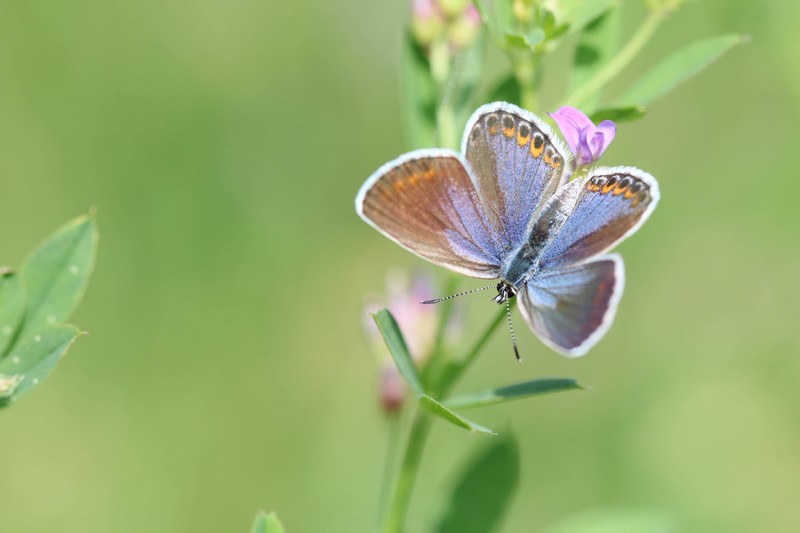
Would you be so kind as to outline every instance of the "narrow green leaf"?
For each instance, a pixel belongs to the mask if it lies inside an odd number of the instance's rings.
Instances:
[[[644,107],[634,105],[629,106],[611,107],[602,108],[591,114],[590,118],[594,123],[598,123],[604,120],[612,120],[616,122],[634,121],[639,119],[646,115],[647,111]]]
[[[544,530],[542,533],[677,533],[684,530],[674,517],[662,511],[645,509],[606,508],[587,511],[571,516]]]
[[[498,530],[501,521],[518,486],[520,465],[518,445],[511,436],[506,436],[491,443],[476,454],[465,468],[453,492],[447,509],[438,526],[438,533],[482,533]]]
[[[251,533],[284,533],[284,528],[274,512],[269,514],[261,510],[257,515],[251,528]]]
[[[497,388],[485,390],[469,394],[462,395],[449,399],[444,403],[451,408],[466,408],[483,406],[545,394],[578,389],[582,389],[576,380],[567,378],[545,378]]]
[[[516,32],[507,31],[505,34],[506,43],[512,47],[532,49],[545,40],[545,33],[543,29],[538,27],[525,34],[521,34]]]
[[[25,296],[18,276],[12,272],[7,270],[0,274],[0,361],[6,355],[8,350],[11,347],[25,310]]]
[[[435,84],[431,74],[430,65],[423,48],[416,43],[410,32],[406,32],[403,45],[401,66],[402,64],[403,96],[406,110],[404,114],[409,145],[413,148],[429,147],[433,144],[436,126],[436,93]]]
[[[618,4],[618,0],[560,0],[553,8],[556,19],[559,24],[568,24],[568,29],[567,33],[574,33],[581,30],[612,7]]]
[[[589,80],[604,65],[612,58],[619,45],[620,14],[615,5],[603,13],[588,24],[580,34],[574,53],[573,64],[570,80],[571,92],[573,92]],[[591,100],[587,100],[586,107],[589,108],[593,107],[601,95],[599,93],[592,96]]]
[[[420,405],[430,412],[446,420],[459,427],[469,430],[493,435],[497,434],[491,430],[469,420],[455,413],[431,397],[424,394],[420,396]]]
[[[735,46],[747,41],[747,37],[735,34],[705,39],[678,50],[648,71],[626,92],[616,101],[623,105],[646,105],[665,94],[697,74]]]
[[[35,387],[50,374],[59,360],[64,355],[80,333],[76,327],[68,325],[52,325],[41,329],[35,334],[22,340],[0,364],[0,407],[6,406]]]
[[[382,309],[372,315],[389,350],[400,372],[417,395],[422,395],[424,392],[419,375],[401,331],[393,315],[387,309]]]
[[[90,214],[73,220],[60,228],[37,248],[26,260],[20,270],[20,277],[27,296],[27,308],[22,328],[21,337],[33,335],[45,326],[64,322],[75,308],[84,294],[94,263],[98,236],[94,214]]]

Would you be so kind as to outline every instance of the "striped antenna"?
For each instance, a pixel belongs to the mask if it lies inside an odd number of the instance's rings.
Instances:
[[[470,290],[464,292],[449,296],[430,300],[426,300],[421,302],[423,304],[433,304],[440,303],[447,300],[458,297],[481,291],[489,289],[494,287],[494,285]]]
[[[510,300],[506,300],[507,314],[508,323],[510,331],[512,342],[513,347],[516,358],[518,362],[521,362],[521,358],[518,350],[512,323],[510,307]]]

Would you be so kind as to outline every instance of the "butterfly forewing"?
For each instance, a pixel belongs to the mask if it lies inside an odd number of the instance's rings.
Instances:
[[[593,170],[583,180],[582,188],[567,219],[540,255],[540,265],[547,270],[579,263],[607,251],[641,226],[656,206],[659,198],[658,184],[652,176],[638,169],[630,167],[620,167],[606,168],[602,167]]]
[[[477,188],[489,219],[495,232],[502,237],[507,248],[516,248],[524,239],[529,224],[535,214],[553,194],[558,187],[566,181],[571,170],[571,161],[567,158],[569,153],[546,124],[530,113],[510,104],[494,103],[479,108],[468,123],[462,149],[475,177]]]
[[[446,150],[420,150],[406,155],[382,167],[364,184],[356,199],[356,210],[371,225],[412,252],[427,260],[472,277],[492,279],[498,277],[501,262],[502,246],[483,210],[472,181],[459,154]]]
[[[579,356],[584,354],[603,336],[613,320],[624,285],[624,271],[622,259],[614,254],[599,259],[568,268],[539,272],[530,279],[520,293],[521,311],[528,324],[542,341],[567,356]]]

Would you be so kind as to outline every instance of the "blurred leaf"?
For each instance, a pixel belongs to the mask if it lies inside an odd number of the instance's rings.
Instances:
[[[680,49],[652,68],[646,73],[625,93],[616,101],[623,105],[628,105],[632,104],[645,105],[662,96],[700,72],[736,45],[746,42],[747,38],[736,34],[732,34],[705,39]]]
[[[503,101],[519,105],[521,104],[521,88],[515,76],[511,74],[497,84],[490,92],[486,103],[498,101]]]
[[[493,389],[485,390],[448,399],[445,403],[449,408],[466,408],[483,406],[545,394],[578,389],[582,389],[576,380],[567,378],[545,378]]]
[[[526,34],[522,34],[508,31],[505,34],[506,43],[511,46],[519,48],[527,48],[532,49],[545,40],[545,33],[543,29],[536,27]]]
[[[411,148],[429,147],[433,144],[436,125],[436,93],[435,84],[430,71],[430,64],[423,48],[416,43],[410,32],[406,32],[403,48],[402,65],[403,94],[406,108],[405,116],[408,139]]]
[[[650,510],[600,509],[578,514],[561,521],[555,525],[545,529],[542,533],[678,533],[681,529],[674,518],[663,512]]]
[[[396,321],[392,314],[387,309],[382,309],[372,315],[389,350],[400,372],[417,395],[422,395],[424,392],[416,367],[408,350],[407,345]]]
[[[518,445],[513,437],[507,436],[493,442],[474,456],[459,480],[452,495],[446,512],[436,530],[440,533],[481,533],[496,531],[505,512],[517,488],[520,470]]]
[[[506,33],[512,29],[512,20],[511,1],[505,0],[476,0],[475,4],[481,16],[497,46],[504,50],[506,43]]]
[[[457,142],[461,141],[460,135],[476,106],[476,91],[483,81],[485,76],[485,63],[487,47],[486,32],[480,32],[472,44],[465,50],[460,53],[460,57],[454,62],[452,86],[455,87],[452,97],[452,102],[456,117],[456,122],[455,126],[458,131]],[[461,147],[457,144],[456,149]]]
[[[51,373],[58,361],[63,356],[80,333],[76,327],[68,325],[52,325],[38,331],[35,335],[23,339],[0,364],[0,379],[16,381],[12,386],[8,386],[0,399],[0,407],[4,407],[32,389]]]
[[[428,411],[446,420],[459,427],[473,431],[484,433],[492,435],[497,435],[493,431],[469,420],[455,413],[431,397],[424,394],[420,396],[420,404]]]
[[[25,295],[18,277],[14,272],[7,271],[0,275],[0,360],[7,354],[7,350],[11,347],[25,310]]]
[[[27,296],[27,308],[22,326],[21,337],[33,335],[45,326],[64,322],[75,308],[84,294],[94,263],[97,241],[97,231],[95,218],[92,213],[75,219],[60,228],[37,248],[26,260],[20,270],[20,277]]]
[[[284,533],[284,528],[274,512],[268,514],[261,510],[257,515],[251,528],[251,533]]]
[[[637,120],[645,116],[647,112],[646,109],[640,106],[632,105],[630,106],[610,107],[600,109],[591,114],[590,119],[596,124],[605,120],[611,120],[617,122],[624,122]]]
[[[618,0],[560,0],[554,8],[556,19],[559,24],[565,24],[569,25],[567,33],[574,33],[581,30],[612,7],[617,5]]]
[[[615,4],[609,9],[589,23],[580,34],[574,53],[573,64],[570,80],[571,92],[587,82],[602,66],[606,64],[616,51],[619,43],[620,14]],[[587,100],[587,108],[593,107],[602,94],[598,93],[592,96],[591,100]]]

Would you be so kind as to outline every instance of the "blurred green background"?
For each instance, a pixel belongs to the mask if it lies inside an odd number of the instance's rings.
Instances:
[[[95,275],[74,321],[92,334],[79,340],[49,382],[19,404],[0,413],[0,531],[7,532],[245,532],[258,508],[277,510],[289,532],[370,531],[376,522],[377,492],[389,429],[375,402],[376,364],[361,334],[363,295],[382,291],[387,270],[421,263],[359,220],[352,207],[357,188],[375,168],[404,151],[397,73],[406,2],[167,1],[31,0],[0,3],[0,214],[0,262],[17,267],[27,252],[60,224],[96,205],[102,236]],[[592,389],[469,412],[481,424],[517,434],[521,446],[522,481],[503,526],[506,532],[532,531],[584,510],[616,508],[663,510],[686,531],[795,531],[800,520],[800,404],[797,391],[800,378],[800,251],[796,169],[800,55],[795,26],[800,10],[796,3],[711,0],[688,5],[671,18],[624,78],[629,80],[677,46],[715,33],[746,32],[753,38],[655,106],[643,121],[621,127],[604,163],[637,165],[659,177],[663,202],[643,230],[621,247],[629,270],[626,290],[614,328],[586,358],[568,361],[549,351],[517,320],[524,364],[514,362],[505,335],[497,335],[461,390],[553,375],[575,377]],[[437,520],[459,467],[486,438],[436,424],[411,508],[409,531],[421,531]],[[563,96],[567,47],[548,62],[546,104]],[[469,299],[467,323],[479,327],[496,311],[483,297]],[[643,7],[632,1],[625,6],[627,35],[642,18]]]

